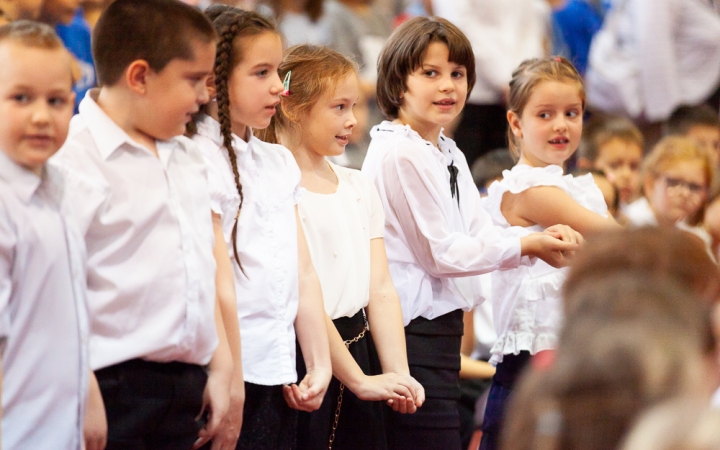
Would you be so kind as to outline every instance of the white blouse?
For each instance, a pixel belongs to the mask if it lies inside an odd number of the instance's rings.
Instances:
[[[566,269],[557,269],[540,260],[532,266],[524,266],[512,270],[492,272],[492,292],[490,296],[493,308],[493,318],[498,338],[491,351],[491,363],[503,362],[503,355],[529,351],[532,355],[540,351],[557,348],[557,336],[562,320],[561,290],[566,276]],[[502,180],[494,182],[488,190],[488,196],[483,204],[497,226],[510,227],[500,208],[503,196],[507,191],[516,194],[536,186],[554,186],[563,190],[582,206],[607,218],[607,205],[591,174],[575,177],[563,174],[563,169],[559,166],[533,167],[519,163],[509,171],[504,171]],[[539,232],[544,229],[540,224],[525,228],[529,231]]]
[[[41,178],[16,164],[0,152],[0,316],[2,320],[0,335],[7,339],[2,358],[2,449],[44,449],[79,450],[83,442],[83,422],[89,375],[87,308],[85,294],[85,258],[83,239],[63,214],[64,180],[60,172],[47,165]]]
[[[198,124],[198,133],[193,138],[205,157],[208,170],[212,211],[222,217],[223,231],[234,272],[236,296],[241,336],[243,371],[245,381],[262,385],[279,385],[296,382],[294,324],[298,308],[298,265],[297,226],[295,207],[304,189],[300,188],[300,171],[291,153],[283,146],[263,142],[251,135],[248,142],[233,134],[233,141],[244,198],[237,231],[237,251],[242,267],[242,272],[235,259],[232,244],[232,231],[239,204],[239,196],[227,151],[223,146],[219,123],[207,115]]]
[[[458,309],[469,310],[483,300],[479,277],[474,276],[491,271],[517,267],[521,261],[520,237],[527,235],[527,231],[519,227],[504,229],[494,226],[487,212],[482,209],[479,195],[464,156],[452,140],[440,134],[439,150],[409,127],[385,121],[371,130],[372,139],[362,170],[373,181],[379,192],[385,213],[385,241],[391,275],[399,295],[405,324],[420,316],[432,319]],[[452,162],[458,170],[457,180],[459,197],[451,195],[449,167]],[[525,264],[530,258],[523,258]]]
[[[300,216],[314,267],[320,279],[326,312],[333,319],[352,316],[369,303],[370,274],[371,270],[370,239],[383,238],[384,226],[384,216],[379,196],[373,184],[359,171],[342,167],[328,162],[337,176],[338,184],[337,191],[332,194],[323,194],[306,191],[299,205]]]

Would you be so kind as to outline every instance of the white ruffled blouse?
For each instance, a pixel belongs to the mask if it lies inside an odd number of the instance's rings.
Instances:
[[[561,289],[566,276],[566,269],[557,269],[538,259],[533,266],[521,266],[515,269],[493,272],[491,298],[495,326],[498,338],[491,351],[491,364],[502,362],[504,355],[528,351],[532,354],[542,351],[556,348],[558,331],[562,321]],[[601,192],[595,183],[591,174],[575,177],[563,174],[563,169],[559,166],[533,167],[519,163],[511,170],[503,172],[503,179],[492,184],[483,204],[497,226],[510,227],[500,208],[503,196],[507,191],[516,194],[536,186],[554,186],[563,190],[582,206],[600,215],[607,216],[607,207]],[[538,224],[525,228],[533,232],[540,232],[545,229]]]

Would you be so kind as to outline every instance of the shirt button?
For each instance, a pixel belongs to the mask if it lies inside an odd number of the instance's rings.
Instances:
[[[338,255],[338,254],[336,251],[334,254],[334,257],[337,257]]]

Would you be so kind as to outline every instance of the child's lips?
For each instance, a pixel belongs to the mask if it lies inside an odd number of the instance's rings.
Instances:
[[[455,105],[456,101],[452,99],[445,99],[435,102],[432,103],[442,110],[448,110],[452,109]]]
[[[565,147],[570,142],[569,138],[563,136],[559,136],[552,139],[548,141],[552,146],[559,147]]]
[[[52,135],[44,134],[32,134],[24,136],[24,140],[32,144],[37,146],[41,146],[49,144],[53,139]]]
[[[336,140],[337,140],[343,145],[347,145],[349,140],[349,135],[344,135],[340,136],[335,136]]]

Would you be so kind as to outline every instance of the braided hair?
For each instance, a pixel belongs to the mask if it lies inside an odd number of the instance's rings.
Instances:
[[[234,257],[243,272],[237,250],[237,234],[238,222],[244,198],[235,149],[232,142],[232,123],[230,114],[229,79],[233,68],[242,61],[240,39],[259,35],[266,32],[278,33],[276,26],[266,18],[254,12],[242,10],[224,5],[217,5],[206,9],[205,14],[211,19],[219,37],[216,53],[215,66],[214,70],[218,111],[218,115],[224,147],[227,151],[240,201],[232,231],[232,242]]]

